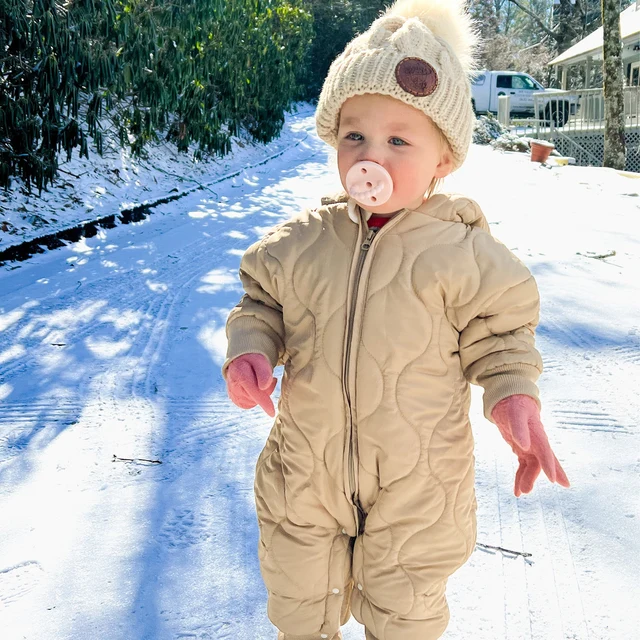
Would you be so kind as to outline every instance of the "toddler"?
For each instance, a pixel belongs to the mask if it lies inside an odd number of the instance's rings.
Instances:
[[[329,69],[315,115],[319,136],[337,150],[340,179],[345,190],[278,226],[245,252],[239,273],[246,294],[227,318],[228,356],[223,368],[230,398],[242,409],[259,405],[272,417],[273,368],[285,364],[277,417],[256,466],[255,493],[260,533],[259,559],[268,594],[268,613],[282,640],[337,640],[351,613],[365,626],[367,640],[434,640],[444,633],[449,617],[445,595],[446,579],[470,557],[476,537],[473,441],[469,418],[470,382],[484,387],[484,410],[519,458],[514,494],[529,493],[542,468],[550,481],[570,485],[549,444],[539,417],[537,379],[543,367],[533,339],[539,311],[538,287],[528,269],[502,244],[493,238],[478,204],[463,197],[433,193],[436,183],[462,164],[470,144],[474,120],[469,83],[475,34],[461,0],[400,0],[349,44]]]

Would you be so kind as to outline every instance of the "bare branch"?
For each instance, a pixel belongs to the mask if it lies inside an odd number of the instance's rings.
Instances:
[[[580,12],[582,19],[583,24],[587,23],[586,22],[586,13],[582,5],[582,4],[581,0],[576,0],[575,5],[578,11]]]
[[[525,48],[521,50],[521,52],[525,52],[535,48],[543,45],[547,42],[548,38],[549,37],[545,35],[540,42],[538,42]]]
[[[579,255],[590,258],[602,260],[607,259],[605,258],[616,256],[616,250],[610,250],[600,254],[593,252],[585,252],[587,253],[576,252],[577,255]]]
[[[123,458],[113,454],[112,462],[131,462],[138,463],[159,464],[163,463],[159,460],[153,460],[141,458]]]
[[[549,36],[553,38],[557,41],[559,40],[557,34],[544,24],[545,23],[528,8],[522,5],[516,0],[509,0],[509,2],[513,4],[536,21],[540,28]]]
[[[521,556],[525,558],[528,558],[532,556],[532,554],[527,552],[514,551],[498,546],[489,545],[476,542],[478,543],[475,544],[479,547],[490,550],[494,550],[518,556]]]

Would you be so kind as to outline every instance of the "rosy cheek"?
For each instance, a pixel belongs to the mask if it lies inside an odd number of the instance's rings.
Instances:
[[[338,152],[338,157],[337,161],[338,163],[338,167],[341,172],[346,172],[350,167],[353,163],[352,159],[352,155],[346,151]]]

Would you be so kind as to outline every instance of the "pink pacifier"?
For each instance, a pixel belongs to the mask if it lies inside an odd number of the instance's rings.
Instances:
[[[364,207],[374,207],[381,206],[389,200],[393,191],[393,181],[389,173],[380,165],[371,161],[360,161],[353,165],[347,173],[346,178],[346,183],[348,194]]]

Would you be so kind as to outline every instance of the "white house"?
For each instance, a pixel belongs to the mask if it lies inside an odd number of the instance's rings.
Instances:
[[[550,65],[555,68],[562,91],[555,96],[558,111],[569,102],[577,104],[577,109],[571,115],[564,126],[554,126],[553,122],[539,124],[537,133],[540,138],[552,140],[561,153],[576,157],[579,164],[601,165],[604,151],[604,99],[601,81],[603,57],[603,28],[601,27],[551,61]],[[620,19],[622,46],[622,58],[625,81],[624,91],[625,131],[627,151],[626,170],[640,172],[640,0],[636,2],[621,12]],[[582,66],[584,82],[579,88],[568,88],[568,82],[570,67]]]
[[[603,28],[601,27],[565,51],[549,63],[556,71],[562,89],[568,89],[567,80],[569,67],[580,65],[586,70],[585,76],[586,80],[584,88],[591,88],[590,86],[594,64],[602,65]],[[639,86],[640,82],[640,0],[636,0],[636,2],[620,13],[620,21],[622,44],[622,56],[626,86]]]

